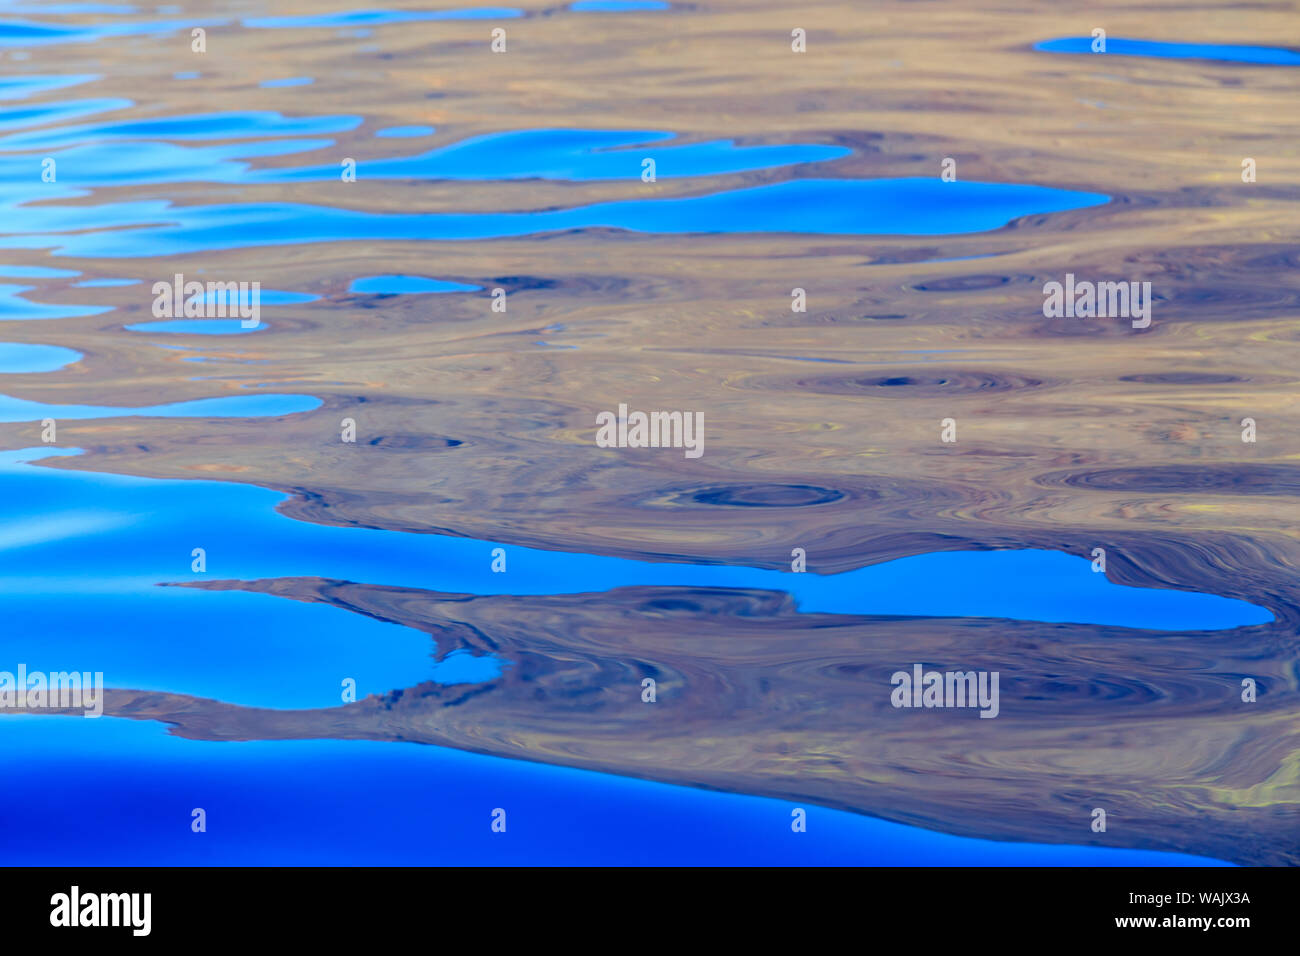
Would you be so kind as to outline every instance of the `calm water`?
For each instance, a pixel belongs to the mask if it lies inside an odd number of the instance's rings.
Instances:
[[[153,380],[130,381],[131,350],[231,348],[183,360],[263,366],[280,358],[268,341],[297,322],[337,326],[356,308],[383,308],[392,300],[486,305],[489,283],[439,259],[446,244],[529,239],[603,229],[644,236],[938,237],[992,233],[1024,218],[1099,209],[1115,197],[1073,185],[862,173],[863,151],[834,136],[765,143],[684,136],[674,129],[539,125],[426,143],[442,127],[369,117],[318,91],[324,78],[281,66],[255,89],[299,95],[291,111],[263,99],[183,113],[160,88],[156,103],[82,92],[103,74],[24,74],[0,78],[0,248],[23,262],[0,268],[0,320],[39,328],[23,342],[0,342],[0,374],[59,375],[91,355],[96,376],[118,363],[124,384],[158,396],[147,404],[97,398],[94,378],[36,400],[29,377],[0,396],[0,422],[17,424],[0,459],[0,668],[103,671],[108,687],[165,692],[253,708],[297,710],[338,707],[341,680],[354,679],[359,698],[432,682],[448,686],[487,685],[516,665],[507,655],[439,651],[437,635],[335,607],[262,594],[161,585],[305,576],[467,595],[561,595],[637,587],[763,589],[789,593],[803,613],[980,619],[1212,632],[1276,621],[1254,602],[1186,589],[1126,587],[1092,572],[1086,550],[1023,546],[926,552],[837,573],[789,573],[739,561],[648,560],[442,534],[311,523],[281,513],[285,492],[193,470],[185,480],[108,474],[69,440],[37,448],[38,423],[111,420],[84,438],[114,444],[113,422],[134,418],[210,420],[218,444],[222,419],[280,419],[322,409],[324,398],[268,379],[225,387],[212,375],[210,395],[171,400]],[[361,740],[216,741],[183,739],[151,720],[8,716],[0,720],[0,749],[28,778],[47,781],[78,767],[78,788],[3,789],[4,863],[600,863],[1213,865],[1209,857],[1110,847],[974,840],[801,803],[695,789],[428,746]],[[384,26],[520,20],[522,9],[360,10],[292,15],[150,19],[146,9],[59,20],[60,7],[0,6],[0,45],[11,51],[182,38],[196,25],[363,40]],[[232,253],[275,247],[302,249],[301,263],[343,244],[356,252],[355,268],[320,267],[344,292],[333,297],[281,276],[261,291],[262,324],[247,330],[234,318],[150,318],[151,283]],[[357,184],[417,181],[546,190],[433,211],[344,204],[335,193],[341,167],[329,147],[365,125],[379,152],[357,162]],[[1212,59],[1245,64],[1297,65],[1292,50],[1109,39],[1108,55]],[[555,16],[674,15],[668,2],[578,2]],[[386,265],[385,243],[421,243],[429,250],[420,274]],[[72,347],[79,335],[111,328],[117,351],[107,360]],[[645,156],[653,154],[658,179],[688,193],[636,192]],[[375,398],[407,394],[381,367],[367,370]],[[487,817],[495,806],[510,807],[509,842],[491,835]],[[1043,54],[1088,52],[1086,37],[1040,42]],[[809,806],[808,834],[790,834],[790,807]],[[207,808],[209,835],[189,833],[193,806]],[[42,158],[57,162],[57,180],[37,182]],[[550,336],[568,331],[541,313],[537,327]],[[508,573],[492,572],[495,548],[507,550]],[[192,548],[203,547],[207,569],[191,570]],[[833,489],[797,486],[814,498]]]
[[[953,837],[833,810],[808,806],[808,831],[796,837],[789,829],[790,803],[660,785],[602,774],[502,760],[440,748],[363,741],[211,742],[171,738],[158,726],[112,718],[10,718],[0,722],[0,746],[38,779],[52,779],[76,764],[83,785],[75,790],[56,788],[35,802],[9,787],[0,794],[0,814],[12,827],[4,859],[19,865],[115,865],[127,858],[144,864],[459,865],[879,865],[1191,866],[1218,865],[1216,861],[1177,854],[1067,846],[1042,847]],[[209,813],[207,834],[190,833],[191,810],[200,804]],[[507,834],[493,834],[486,825],[494,808],[507,807]],[[483,827],[447,823],[454,819],[485,821]]]
[[[1222,61],[1230,63],[1293,66],[1300,66],[1300,51],[1275,47],[1213,44],[1176,43],[1137,39],[1106,37],[1104,55]],[[1092,37],[1067,37],[1050,40],[1037,44],[1036,48],[1044,51],[1064,53],[1092,53]]]
[[[662,564],[510,546],[506,574],[491,571],[493,543],[452,537],[324,526],[287,519],[274,509],[284,496],[270,490],[222,482],[172,481],[46,469],[21,463],[46,451],[32,448],[0,457],[0,510],[6,531],[0,542],[0,601],[12,626],[5,645],[8,656],[34,670],[63,671],[65,662],[91,658],[115,686],[182,693],[252,706],[278,708],[329,707],[338,701],[341,678],[353,677],[362,696],[433,680],[445,683],[488,679],[509,662],[465,655],[434,664],[425,635],[330,608],[259,595],[156,587],[160,584],[310,575],[466,594],[558,594],[641,585],[764,588],[791,592],[804,612],[997,617],[1177,628],[1233,627],[1272,619],[1265,610],[1217,596],[1121,587],[1090,571],[1090,562],[1051,552],[954,552],[916,556],[839,575],[793,574],[754,568]],[[206,571],[191,570],[191,550],[201,542],[206,552]],[[44,627],[52,601],[60,608],[58,629]],[[928,586],[937,580],[948,582],[939,597]]]

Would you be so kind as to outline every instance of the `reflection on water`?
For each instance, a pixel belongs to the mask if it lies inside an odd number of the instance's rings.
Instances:
[[[672,132],[544,129],[494,134],[447,145],[417,156],[366,161],[357,172],[367,178],[411,178],[468,180],[551,179],[577,181],[634,179],[642,174],[644,156],[651,153],[656,162],[656,179],[714,175],[838,159],[852,152],[844,147],[805,145],[740,146],[732,141],[676,144]],[[333,180],[340,175],[337,164],[311,167],[267,170],[247,176],[247,181]]]
[[[382,138],[414,138],[432,135],[435,131],[433,127],[425,126],[402,126],[382,129],[376,131],[375,136]]]
[[[0,284],[0,318],[7,321],[37,319],[53,319],[100,314],[111,310],[111,307],[86,305],[59,305],[35,302],[22,297],[26,293],[32,292],[35,287]]]
[[[791,840],[784,803],[745,796],[684,789],[595,773],[500,760],[450,749],[361,741],[322,741],[214,743],[173,738],[157,726],[107,718],[99,720],[10,718],[0,723],[0,748],[35,774],[55,776],[70,764],[78,767],[82,787],[75,791],[59,788],[39,801],[24,800],[12,787],[0,791],[0,814],[14,825],[5,858],[14,865],[115,865],[127,857],[148,865],[339,865],[345,861],[377,865],[878,865],[1215,866],[1219,861],[1180,854],[1076,846],[1046,847],[953,837],[835,810],[811,807],[806,839]],[[438,813],[477,821],[502,802],[513,809],[510,841],[496,840],[488,829],[463,826],[444,832],[432,824]],[[221,840],[199,840],[174,820],[189,821],[191,808],[198,802],[224,827]],[[140,794],[151,796],[151,813],[140,813]],[[609,834],[637,834],[635,841],[611,841]],[[355,840],[358,820],[365,821],[366,840]],[[568,821],[563,831],[549,824],[558,814]],[[89,805],[79,795],[86,790],[97,795]]]
[[[648,199],[601,203],[569,209],[498,213],[381,214],[281,203],[216,206],[174,207],[155,202],[109,203],[87,210],[48,206],[24,210],[23,222],[33,231],[12,232],[0,227],[0,248],[50,248],[59,256],[134,257],[229,249],[249,245],[286,245],[348,240],[465,240],[520,236],[598,227],[664,234],[709,233],[775,233],[931,235],[991,230],[1022,216],[1099,205],[1108,201],[1106,196],[1035,186],[969,182],[944,183],[936,179],[881,180],[875,181],[806,179],[678,199]],[[95,231],[72,232],[79,225]]]
[[[664,564],[597,555],[510,548],[510,574],[493,572],[490,554],[500,544],[465,538],[318,525],[289,520],[273,509],[282,496],[272,491],[229,483],[118,478],[112,487],[104,487],[96,476],[61,469],[55,472],[20,464],[41,449],[7,453],[1,480],[15,483],[7,498],[30,504],[37,488],[49,488],[65,506],[121,515],[126,530],[114,538],[129,555],[163,556],[176,527],[196,523],[213,528],[203,536],[224,556],[220,566],[214,559],[210,577],[272,578],[304,575],[422,587],[443,592],[478,594],[563,594],[577,590],[604,591],[631,586],[763,588],[789,592],[806,613],[987,617],[1208,630],[1268,622],[1272,618],[1264,609],[1214,595],[1121,587],[1090,571],[1089,561],[1043,551],[962,551],[919,555],[836,575],[802,574],[726,565]],[[133,570],[131,559],[122,559],[114,571],[97,575],[101,586],[119,573],[168,580],[169,562]],[[92,566],[70,552],[45,556],[50,565],[90,572]],[[286,396],[256,396],[265,409]],[[931,593],[928,582],[945,581],[944,593]],[[251,405],[238,414],[258,414]],[[22,579],[21,565],[10,572]]]
[[[569,9],[580,12],[623,12],[651,10],[665,10],[669,8],[670,4],[661,0],[577,0],[570,5]]]
[[[418,276],[380,275],[362,277],[354,280],[349,287],[349,292],[367,294],[391,295],[396,294],[419,294],[476,291],[482,287]]]
[[[80,358],[80,354],[70,349],[46,345],[0,342],[0,373],[26,373],[52,371],[73,363]]]
[[[1104,51],[1105,55],[1211,60],[1234,63],[1300,66],[1300,51],[1273,47],[1214,44],[1176,43],[1106,37]],[[1053,52],[1070,53],[1093,53],[1094,40],[1090,37],[1068,37],[1044,41],[1036,45],[1037,49]]]
[[[257,395],[235,395],[131,408],[82,405],[59,405],[25,400],[0,394],[0,422],[30,422],[48,418],[72,419],[118,418],[127,415],[164,418],[177,417],[212,418],[225,417],[276,416],[287,415],[319,407],[320,400],[304,395],[261,394]]]
[[[946,4],[898,35],[842,8],[811,4],[809,54],[792,52],[788,14],[767,8],[601,1],[547,7],[298,11],[271,2],[232,16],[98,4],[0,5],[0,41],[13,74],[0,80],[0,308],[0,449],[0,666],[102,671],[110,688],[104,720],[6,715],[0,735],[31,771],[75,761],[92,787],[40,799],[7,791],[2,813],[42,842],[10,842],[6,862],[1160,863],[1297,862],[1296,589],[1294,362],[1297,285],[1294,151],[1275,121],[1294,96],[1294,52],[1263,43],[1280,34],[1272,11],[1227,36],[1196,10],[1130,14],[1137,35],[1219,39],[1224,45],[1108,39],[1106,75],[1050,17],[1030,8],[979,14]],[[621,404],[701,411],[709,439],[702,459],[594,445],[594,415]],[[1041,289],[1066,274],[1153,282],[1153,327],[1044,319]],[[891,707],[890,674],[913,665],[1001,672],[1001,716]],[[252,330],[214,312],[158,321],[151,288],[179,273],[201,281],[260,282],[266,319]],[[482,808],[508,804],[521,837],[491,843]],[[224,821],[203,844],[190,840],[189,809],[201,804]],[[1100,128],[1079,102],[1126,110],[1127,123]],[[1238,152],[1260,156],[1260,182],[1239,181]],[[791,834],[790,807],[810,807],[808,834]],[[1090,830],[1092,807],[1112,808],[1112,832]],[[1203,83],[1203,59],[1232,76],[1220,87]],[[338,838],[361,824],[375,836],[363,848]],[[192,28],[209,27],[210,53],[190,50]],[[511,36],[504,56],[488,46],[498,26]]]
[[[441,21],[488,19],[508,19],[523,16],[523,11],[513,8],[486,7],[478,8],[435,10],[356,10],[333,13],[293,16],[247,18],[242,21],[243,26],[258,29],[334,28]]]
[[[267,323],[259,321],[256,325],[244,325],[244,320],[227,318],[213,319],[182,319],[164,320],[136,323],[125,326],[128,331],[151,333],[217,335],[227,335],[246,334],[264,330],[269,327]]]

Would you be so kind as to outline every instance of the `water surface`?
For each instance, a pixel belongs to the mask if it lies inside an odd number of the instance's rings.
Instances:
[[[1185,59],[1211,60],[1232,63],[1266,65],[1300,66],[1300,50],[1261,46],[1184,43],[1112,37],[1106,37],[1104,55]],[[1071,53],[1092,53],[1093,38],[1089,37],[1066,37],[1044,41],[1036,45],[1036,49],[1052,52]]]
[[[16,263],[0,268],[1,373],[0,530],[0,667],[103,670],[117,718],[0,717],[0,738],[39,777],[78,767],[83,789],[1,792],[9,862],[1028,863],[1072,865],[1300,862],[1295,794],[1295,526],[1294,271],[1289,85],[1286,11],[1258,8],[1240,46],[1213,45],[1221,26],[1202,8],[1137,11],[1107,54],[1214,62],[1217,81],[1195,90],[1143,74],[1099,77],[1095,60],[1017,53],[1060,27],[1032,5],[969,15],[941,4],[902,33],[813,0],[806,56],[790,51],[790,24],[757,7],[579,1],[547,8],[280,10],[251,5],[234,16],[93,3],[5,6],[0,17],[0,245]],[[1158,315],[1152,330],[1042,319],[1041,285],[1068,272],[1154,282]],[[593,414],[621,403],[704,411],[710,449],[701,461],[593,447]],[[888,674],[911,664],[1002,669],[1006,707],[999,718],[888,707]],[[153,320],[151,285],[182,271],[190,278],[262,282],[263,324],[209,316]],[[1124,106],[1126,123],[1101,130],[1078,113],[1078,101]],[[796,794],[810,813],[808,834],[790,833],[790,802],[752,794]],[[1238,184],[1244,142],[1272,179]],[[1085,53],[1088,37],[1040,42],[1041,52]],[[1087,829],[1095,805],[1116,808],[1109,834]],[[47,417],[58,419],[60,445],[32,448]],[[509,836],[490,835],[487,813],[509,807]],[[208,26],[210,53],[189,53],[192,27]],[[189,832],[192,807],[209,808],[210,833]],[[1108,547],[1111,576],[1090,570],[1095,546]],[[661,681],[654,709],[637,696],[648,675]],[[940,444],[939,422],[959,421],[961,443]],[[1237,422],[1258,419],[1262,441],[1242,443]],[[509,28],[510,53],[490,52],[494,27]],[[807,548],[808,572],[788,571],[793,546]],[[359,422],[356,443],[338,441],[343,417]],[[1245,675],[1259,681],[1258,702],[1240,700]],[[508,289],[507,313],[481,292]]]

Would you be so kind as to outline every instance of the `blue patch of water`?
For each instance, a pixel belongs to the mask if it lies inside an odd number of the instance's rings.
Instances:
[[[259,306],[290,305],[304,304],[316,301],[321,297],[314,294],[270,289],[260,289],[258,296]],[[222,306],[232,311],[237,305],[239,300],[238,289],[227,288],[206,291],[202,299],[205,306]]]
[[[238,160],[256,157],[276,156],[321,149],[333,143],[322,138],[233,143],[188,147],[168,143],[136,142],[127,147],[111,142],[81,145],[47,151],[58,163],[59,183],[42,184],[38,193],[29,188],[18,190],[0,188],[0,198],[10,202],[38,198],[61,198],[85,194],[85,187],[197,182],[241,183],[246,181],[249,164]],[[14,183],[31,174],[35,163],[26,155],[0,155],[0,175]]]
[[[313,396],[289,394],[256,394],[216,397],[141,407],[131,407],[49,404],[0,395],[0,423],[41,421],[46,418],[60,419],[93,419],[126,417],[203,418],[280,416],[313,410],[322,404]]]
[[[56,370],[80,360],[81,354],[73,350],[50,345],[0,342],[0,373],[36,373]]]
[[[258,137],[319,136],[349,131],[361,125],[363,117],[352,115],[332,115],[289,117],[275,111],[240,111],[142,120],[109,121],[54,129],[29,130],[0,138],[0,150],[36,148],[44,150],[88,142],[143,140],[221,140]],[[0,111],[0,124],[4,123],[6,111]],[[129,107],[130,101],[119,101]]]
[[[643,159],[655,158],[657,179],[706,176],[833,160],[849,155],[851,150],[841,146],[788,144],[740,146],[730,139],[688,144],[668,143],[675,137],[668,132],[558,129],[539,129],[490,134],[443,146],[417,156],[366,161],[358,164],[358,178],[477,180],[553,179],[570,181],[617,180],[641,181]],[[259,170],[251,175],[252,180],[274,182],[337,179],[338,164],[313,167]]]
[[[316,81],[311,77],[291,77],[287,78],[265,80],[258,84],[263,88],[274,88],[293,87],[311,85]]]
[[[223,335],[247,334],[267,329],[269,325],[261,321],[255,326],[245,327],[239,318],[212,318],[210,319],[178,319],[136,323],[125,326],[128,331],[150,333],[173,334]]]
[[[1182,59],[1198,59],[1247,64],[1300,66],[1300,51],[1290,49],[1258,46],[1183,43],[1165,42],[1108,37],[1105,42],[1105,53],[1092,54],[1092,37],[1067,37],[1044,41],[1035,45],[1035,49],[1050,52],[1115,56],[1128,56]]]
[[[383,214],[297,204],[265,203],[213,206],[173,206],[151,200],[86,207],[37,206],[24,208],[23,222],[36,232],[0,237],[0,247],[50,248],[60,255],[109,258],[172,255],[216,249],[351,240],[463,240],[518,236],[600,227],[661,234],[708,233],[756,233],[937,235],[994,230],[1021,216],[1095,206],[1110,201],[1105,195],[1030,185],[965,182],[945,183],[936,178],[893,180],[800,180],[684,198],[628,200],[528,213],[477,213]],[[132,223],[138,228],[60,235],[61,230],[121,227]]]
[[[417,294],[480,291],[483,287],[419,276],[393,275],[379,275],[354,279],[349,288],[349,292],[368,294]]]
[[[832,575],[721,565],[675,564],[508,546],[509,573],[492,573],[490,553],[498,544],[466,538],[319,525],[285,518],[275,508],[284,495],[264,488],[230,483],[115,477],[107,488],[99,475],[10,463],[5,480],[24,484],[3,497],[28,508],[42,500],[92,505],[102,513],[119,512],[136,516],[133,526],[113,536],[117,552],[144,561],[159,553],[157,535],[188,524],[201,529],[222,562],[210,564],[211,577],[257,578],[311,576],[382,583],[458,593],[530,595],[604,591],[626,586],[661,585],[773,589],[790,593],[804,612],[933,616],[976,616],[1182,630],[1225,628],[1271,621],[1268,611],[1240,600],[1185,591],[1124,587],[1092,572],[1090,560],[1050,551],[958,551],[923,554]],[[96,566],[92,548],[85,555],[53,553],[41,562],[71,577],[91,575],[104,584],[129,567],[125,558],[115,571]],[[171,563],[148,569],[159,580],[182,580]],[[23,453],[0,453],[0,461],[21,462]],[[47,450],[25,453],[36,458]]]
[[[0,100],[20,99],[41,93],[82,84],[99,79],[99,75],[87,74],[81,75],[47,76],[14,76],[0,77]]]
[[[49,448],[28,453],[0,452],[0,489],[18,491],[26,499],[0,502],[0,568],[16,572],[25,554],[42,563],[27,566],[24,576],[36,590],[28,593],[0,584],[0,610],[8,616],[0,657],[36,670],[63,670],[60,660],[89,660],[84,669],[103,672],[108,686],[184,692],[250,706],[288,708],[340,706],[343,679],[355,680],[358,697],[432,680],[449,685],[496,678],[504,664],[495,658],[454,652],[435,662],[431,637],[408,628],[380,622],[324,605],[308,605],[265,595],[156,587],[157,583],[243,576],[228,534],[206,524],[213,513],[204,505],[195,511],[185,505],[192,492],[232,486],[203,481],[142,482],[136,478],[57,471],[15,464],[22,457],[75,454],[71,449]],[[62,558],[106,546],[112,548],[114,573],[88,576],[86,560],[63,565]],[[60,625],[52,631],[39,623],[54,595],[59,602]],[[206,549],[207,574],[192,573],[192,549]],[[286,521],[265,513],[249,516],[275,527]],[[240,533],[260,533],[246,523]]]
[[[112,310],[107,306],[91,306],[41,303],[33,302],[22,297],[22,293],[32,291],[32,287],[8,285],[0,284],[0,320],[6,321],[52,319],[75,317],[99,314]]]
[[[60,102],[50,102],[0,109],[0,131],[75,119],[97,113],[126,109],[133,105],[130,100],[117,98],[101,98]],[[44,135],[49,135],[51,131],[42,131],[32,139],[39,146]]]
[[[375,136],[381,138],[411,138],[432,135],[435,131],[435,127],[415,125],[383,128],[376,131]]]
[[[125,5],[94,3],[53,3],[34,5],[5,5],[4,13],[35,13],[54,16],[95,14],[112,15],[128,15],[135,12],[135,7]]]
[[[79,271],[36,266],[0,265],[0,276],[19,278],[68,278],[80,275]]]
[[[39,196],[54,198],[78,194],[66,188],[180,182],[263,182],[330,181],[339,178],[338,164],[251,170],[243,160],[320,150],[333,144],[328,138],[247,140],[271,134],[287,137],[332,133],[358,125],[359,118],[342,116],[290,119],[275,113],[246,113],[135,122],[105,122],[0,136],[0,152],[37,148],[59,162],[60,184],[43,184]],[[844,147],[805,145],[737,146],[729,141],[651,147],[651,143],[672,138],[671,134],[546,130],[490,135],[439,148],[419,156],[365,161],[357,167],[360,178],[483,180],[544,178],[577,181],[620,178],[639,182],[643,152],[657,156],[657,176],[666,179],[730,173],[839,158],[851,152]],[[0,158],[0,181],[9,183],[0,198],[11,203],[34,198],[33,188],[16,186],[40,169],[29,154]],[[431,127],[397,127],[375,135],[429,135]],[[246,141],[181,145],[163,140],[233,139]],[[615,148],[642,144],[638,151]],[[131,149],[122,149],[121,142],[130,140]]]
[[[116,22],[103,21],[75,24],[14,20],[0,21],[0,46],[41,46],[63,43],[88,43],[116,37],[139,36],[159,36],[189,30],[195,27],[209,27],[222,25],[228,21],[195,19],[187,21],[155,22],[134,21]]]
[[[0,817],[7,821],[3,865],[295,865],[594,865],[1227,866],[1220,861],[1185,854],[1091,846],[1009,843],[958,837],[802,803],[695,789],[414,744],[348,740],[198,741],[172,736],[156,724],[112,717],[0,717],[0,749],[32,780],[60,780],[75,766],[79,786],[46,788],[35,801],[25,787],[0,787]],[[506,808],[509,839],[490,832],[491,812]],[[791,834],[791,810],[798,805],[807,811],[807,831]],[[205,808],[210,833],[191,833],[193,807]],[[358,821],[364,821],[365,839],[357,839]]]
[[[95,288],[118,287],[130,286],[139,284],[141,280],[136,279],[118,278],[101,278],[81,281],[73,284],[74,288]]]
[[[578,0],[570,5],[569,9],[576,12],[620,12],[643,11],[656,11],[668,9],[670,4],[661,0]]]
[[[253,28],[286,29],[315,27],[320,28],[330,27],[334,28],[434,21],[490,19],[511,19],[524,16],[524,11],[513,8],[480,8],[476,9],[430,10],[360,10],[293,16],[265,17],[243,19],[243,26]]]
[[[1088,561],[1048,552],[975,552],[921,556],[831,577],[739,568],[674,565],[509,548],[510,574],[489,573],[491,542],[305,524],[274,512],[280,493],[222,482],[149,480],[16,465],[23,453],[0,453],[0,471],[0,611],[6,619],[1,661],[49,670],[102,669],[110,686],[176,691],[265,707],[337,707],[342,678],[356,679],[360,695],[431,680],[453,683],[489,680],[507,662],[459,651],[435,660],[430,636],[334,608],[257,594],[156,587],[157,582],[315,574],[448,591],[544,594],[642,584],[766,587],[792,592],[804,611],[1023,616],[1166,627],[1224,627],[1270,619],[1260,608],[1208,595],[1122,588],[1090,573]],[[203,744],[164,736],[152,723],[0,717],[5,756],[61,774],[72,764],[89,786],[48,800],[0,787],[0,819],[32,821],[17,843],[6,843],[6,860],[138,862],[350,862],[497,861],[664,862],[664,849],[693,862],[901,862],[1176,863],[1195,859],[1146,852],[972,842],[810,807],[811,832],[789,842],[789,805],[425,748],[358,742]],[[105,244],[112,257],[253,245],[266,233],[275,243],[376,237],[473,238],[603,226],[653,232],[742,231],[939,233],[994,228],[1017,216],[1105,202],[1105,196],[992,185],[814,180],[675,200],[635,200],[529,214],[377,216],[299,205],[175,206],[157,199],[94,206],[26,206],[0,220],[10,246]],[[60,183],[34,188],[33,156],[0,166],[0,204],[84,194],[66,186],[289,178],[303,171],[255,173],[234,160],[322,148],[328,139],[212,144],[187,149],[156,140],[196,141],[331,134],[358,127],[361,117],[307,117],[247,112],[49,128],[5,136],[0,150],[39,150],[59,157]],[[639,178],[642,154],[656,157],[660,177],[704,175],[812,160],[799,146],[669,145],[665,134],[529,131],[503,141],[522,152],[493,159],[499,178]],[[320,406],[306,395],[237,395],[140,409],[48,405],[0,397],[0,420],[148,415],[282,415]],[[194,23],[85,25],[0,23],[0,44],[81,42],[129,33],[187,31]],[[523,15],[516,10],[347,12],[249,21],[258,27],[338,26]],[[452,836],[428,826],[428,817],[486,812],[503,788],[514,794],[510,850],[463,827]],[[122,99],[93,99],[0,110],[0,130],[70,121],[132,104]],[[363,176],[423,169],[455,172],[474,158],[482,139],[411,158],[362,163]],[[37,304],[17,297],[26,287],[0,286],[0,319],[97,314],[106,308]],[[219,805],[232,839],[198,844],[188,827],[190,807]],[[237,319],[178,320],[131,325],[134,330],[245,333]],[[0,99],[17,99],[95,77],[0,79]],[[587,840],[552,825],[575,806],[593,823]],[[194,546],[208,549],[208,572],[197,576],[188,568]],[[655,836],[633,848],[605,836],[634,831]],[[876,210],[894,190],[921,204]],[[380,828],[375,839],[353,841],[358,819]],[[400,794],[438,792],[434,802],[416,806]],[[786,207],[807,202],[812,214],[797,224]],[[44,447],[29,457],[68,453]],[[1051,194],[1062,206],[1039,206]]]

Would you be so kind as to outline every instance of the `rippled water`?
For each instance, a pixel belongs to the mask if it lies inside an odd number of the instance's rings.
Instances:
[[[1296,89],[1295,55],[1265,29],[1239,45],[1110,38],[1104,56],[1038,11],[1007,13],[1005,44],[959,9],[895,45],[862,14],[808,6],[809,53],[792,53],[786,12],[641,2],[506,8],[317,11],[270,2],[221,16],[196,8],[0,5],[0,260],[0,610],[0,669],[101,671],[109,690],[103,719],[9,713],[0,725],[5,754],[37,773],[76,762],[90,790],[39,801],[8,791],[0,803],[8,827],[46,838],[9,844],[7,862],[1191,864],[1297,862],[1296,603],[1294,362],[1297,334],[1295,143],[1269,126]],[[1155,325],[1049,320],[1039,290],[1064,274],[1153,281]],[[999,717],[890,706],[890,674],[913,667],[1001,673]],[[706,453],[596,446],[595,415],[622,404],[703,412]],[[154,284],[259,281],[261,321],[246,328],[214,291],[160,315]],[[510,808],[508,843],[488,829],[493,807]],[[1238,176],[1245,149],[1260,162],[1254,193]],[[191,808],[206,807],[212,831],[190,832]],[[793,807],[809,807],[808,833],[790,831]],[[1243,417],[1259,420],[1260,443],[1240,440]],[[1094,806],[1113,815],[1108,832],[1091,830]],[[508,52],[490,51],[492,29],[507,30]],[[1191,116],[1184,88],[1208,89]]]

